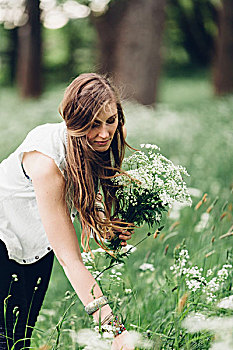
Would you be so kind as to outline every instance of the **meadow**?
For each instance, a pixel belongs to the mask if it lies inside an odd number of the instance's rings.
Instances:
[[[174,206],[163,219],[164,229],[158,234],[155,227],[149,230],[146,226],[137,229],[129,244],[138,246],[125,261],[124,265],[117,266],[105,272],[98,280],[103,290],[109,297],[114,312],[120,313],[128,330],[138,332],[133,335],[137,342],[136,349],[182,349],[187,350],[202,349],[233,349],[232,331],[233,327],[232,283],[233,189],[233,96],[217,98],[213,96],[209,77],[205,72],[193,76],[169,77],[162,79],[159,100],[156,108],[140,106],[126,101],[123,104],[127,121],[128,143],[138,149],[141,143],[149,143],[158,145],[162,154],[177,164],[185,166],[190,176],[185,179],[189,188],[193,203],[191,207]],[[83,329],[93,329],[93,323],[84,311],[83,305],[75,296],[69,283],[57,261],[55,261],[52,277],[47,295],[34,332],[33,346],[37,349],[107,349],[106,338],[102,344],[93,334],[92,342],[83,346],[79,332]],[[44,123],[62,121],[57,111],[65,86],[60,85],[47,90],[38,101],[21,101],[14,89],[2,89],[0,97],[1,110],[0,121],[0,161],[10,154],[24,138],[29,130],[35,126]],[[95,275],[108,265],[109,261],[103,253],[97,252],[93,261],[88,254],[84,260]],[[80,235],[78,222],[76,222],[77,235]],[[145,237],[144,242],[136,244]],[[93,249],[97,248],[93,242]]]

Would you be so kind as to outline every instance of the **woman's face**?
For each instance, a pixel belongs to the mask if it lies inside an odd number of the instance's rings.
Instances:
[[[105,152],[109,148],[117,128],[118,124],[118,116],[116,103],[110,103],[105,106],[103,106],[95,118],[91,129],[88,133],[87,136],[88,141],[94,150],[101,152]]]

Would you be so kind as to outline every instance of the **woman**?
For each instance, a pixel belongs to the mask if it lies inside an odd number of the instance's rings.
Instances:
[[[120,334],[116,330],[112,349],[129,349],[125,343],[129,337],[128,333],[112,311],[100,288],[91,274],[84,266],[77,237],[72,222],[77,214],[82,226],[81,244],[84,249],[89,250],[89,239],[91,234],[97,243],[105,249],[104,239],[112,237],[117,230],[123,246],[131,236],[131,230],[125,231],[116,219],[112,220],[111,214],[118,207],[115,195],[116,188],[111,185],[111,178],[121,167],[126,145],[124,131],[124,117],[118,97],[107,79],[96,74],[82,74],[71,83],[66,90],[60,108],[60,113],[64,119],[63,123],[41,125],[31,131],[19,148],[0,164],[0,335],[0,349],[7,349],[16,341],[15,350],[30,346],[30,337],[47,289],[52,267],[54,252],[87,312],[98,322],[101,306],[101,320],[103,325],[115,322],[120,329]],[[101,189],[102,195],[96,194]],[[29,338],[23,342],[22,338]],[[91,292],[93,288],[94,298]]]

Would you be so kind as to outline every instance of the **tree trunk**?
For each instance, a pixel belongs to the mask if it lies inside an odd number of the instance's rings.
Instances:
[[[17,68],[17,64],[18,40],[18,27],[15,27],[9,31],[9,38],[10,38],[9,42],[10,64],[10,77],[9,75],[11,85],[13,85],[15,83]]]
[[[100,59],[100,71],[103,73],[110,73],[113,77],[116,84],[120,89],[123,98],[132,99],[145,105],[151,105],[156,101],[157,85],[160,71],[161,61],[161,46],[163,30],[165,18],[165,0],[118,0],[111,3],[109,9],[105,14],[93,19],[97,29],[99,40],[99,45],[101,54]]]
[[[41,30],[39,0],[26,0],[26,9],[28,16],[28,22],[23,26],[18,28],[18,52],[17,73],[17,77],[20,93],[23,98],[34,97],[39,97],[41,93],[42,88],[41,87]]]
[[[214,63],[214,87],[216,95],[221,95],[233,92],[233,4],[232,0],[222,0],[222,5],[219,11],[219,29],[216,46],[216,55]]]

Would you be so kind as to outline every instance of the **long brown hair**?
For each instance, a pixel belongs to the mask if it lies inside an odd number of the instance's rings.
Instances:
[[[119,228],[116,222],[111,220],[112,215],[116,214],[117,203],[115,193],[117,188],[110,183],[112,177],[121,171],[121,167],[124,156],[126,144],[123,131],[123,127],[125,120],[121,104],[116,91],[106,77],[93,73],[86,73],[78,76],[66,89],[59,111],[65,121],[67,128],[67,139],[66,162],[65,174],[66,182],[65,195],[70,207],[74,206],[78,211],[82,228],[81,243],[84,251],[90,251],[89,241],[91,233],[98,245],[107,250],[103,240],[108,236],[113,237],[113,229]],[[109,149],[104,152],[98,152],[92,149],[88,143],[87,134],[91,128],[95,117],[103,106],[112,102],[116,103],[118,116],[118,125]],[[103,190],[106,219],[101,220],[95,206],[98,184],[99,182]]]

